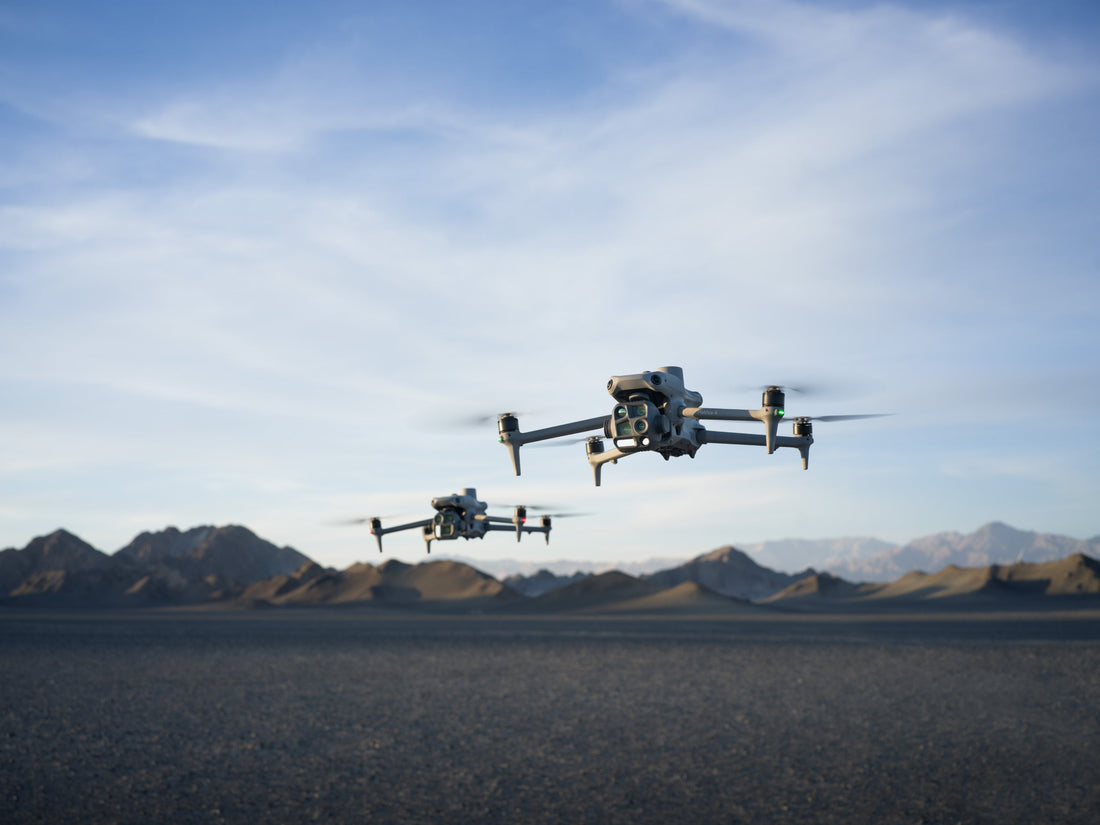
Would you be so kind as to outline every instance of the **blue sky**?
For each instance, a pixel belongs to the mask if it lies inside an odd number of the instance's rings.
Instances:
[[[427,516],[429,499],[472,485],[491,503],[543,503],[593,514],[557,524],[550,548],[497,536],[453,547],[464,556],[615,559],[695,555],[731,542],[868,535],[899,542],[942,529],[971,530],[990,520],[1082,538],[1100,534],[1100,365],[1100,59],[1100,11],[1094,3],[884,3],[627,0],[620,2],[36,3],[0,4],[0,546],[19,546],[62,525],[110,553],[144,530],[237,522],[335,567],[378,558],[366,529],[332,522],[371,514]],[[597,490],[581,446],[524,450],[524,476],[515,479],[494,431],[456,428],[458,419],[516,409],[526,430],[610,412],[607,378],[673,364],[710,406],[757,407],[763,383],[814,384],[826,391],[787,402],[790,413],[893,412],[892,418],[818,425],[808,473],[793,453],[709,445],[693,460],[640,455],[608,467]],[[419,560],[419,536],[387,536],[387,555]]]

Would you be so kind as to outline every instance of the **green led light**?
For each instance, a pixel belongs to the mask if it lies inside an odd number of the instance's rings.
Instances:
[[[786,412],[782,409],[780,409],[776,411],[776,415],[780,417],[784,416]]]

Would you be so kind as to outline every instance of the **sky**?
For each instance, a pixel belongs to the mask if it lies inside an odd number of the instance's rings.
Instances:
[[[587,515],[555,522],[550,546],[501,534],[435,548],[477,559],[562,557],[607,562],[697,555],[726,544],[864,535],[899,543],[942,530],[969,532],[990,521],[1081,538],[1100,535],[1100,6],[1092,2],[811,2],[740,0],[497,0],[493,2],[116,2],[0,1],[0,547],[17,547],[61,527],[112,553],[142,531],[236,523],[333,567],[385,558],[424,559],[417,531],[388,535],[381,558],[359,517],[428,518],[431,498],[473,487],[504,516],[516,502]],[[607,378],[675,364],[708,406],[754,408],[770,382],[815,389],[787,397],[788,414],[890,413],[889,418],[817,424],[807,472],[795,452],[707,444],[694,459],[636,455],[606,467],[597,489],[581,444],[525,450],[517,479],[492,421],[478,428],[469,419],[515,410],[525,430],[611,413]],[[753,433],[755,424],[707,426]]]

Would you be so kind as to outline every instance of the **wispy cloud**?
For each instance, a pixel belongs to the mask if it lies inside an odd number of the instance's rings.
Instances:
[[[973,439],[982,396],[1008,412],[996,437],[1010,442],[1036,420],[1030,401],[1048,374],[1088,383],[1099,287],[1084,215],[1093,214],[1096,62],[1006,24],[998,29],[947,7],[649,0],[617,6],[661,48],[625,49],[621,27],[593,28],[569,40],[592,58],[539,106],[521,92],[556,79],[513,77],[506,96],[495,77],[448,84],[462,40],[437,65],[428,47],[416,72],[373,43],[369,17],[345,18],[259,50],[245,66],[223,53],[200,72],[179,62],[143,83],[130,70],[106,73],[97,92],[38,72],[33,87],[9,83],[17,58],[4,58],[0,97],[33,119],[2,139],[20,152],[0,207],[0,383],[24,403],[0,410],[5,426],[29,427],[43,385],[72,413],[31,429],[9,465],[37,473],[70,453],[81,468],[162,449],[197,487],[208,466],[226,500],[281,530],[306,517],[294,497],[321,511],[406,490],[429,498],[453,484],[493,488],[545,479],[545,495],[586,502],[596,495],[582,454],[541,455],[517,482],[499,445],[435,426],[450,413],[520,408],[525,428],[608,411],[607,376],[677,363],[710,403],[747,407],[757,399],[743,387],[807,374],[878,383],[868,408],[847,408],[848,397],[808,412],[899,412],[899,419],[867,426],[873,445],[821,428],[823,466],[803,475],[795,462],[735,464],[625,461],[598,492],[604,516],[584,526],[587,547],[662,545],[691,536],[706,544],[798,533],[820,534],[841,513],[862,521],[840,532],[875,532],[874,510],[898,519],[907,502],[859,486],[882,465],[916,468],[905,492],[959,477],[960,463],[936,459]],[[229,443],[255,436],[231,461],[198,446],[211,437]],[[504,50],[509,34],[484,19],[486,47]],[[257,505],[250,473],[269,478],[270,509]],[[967,427],[945,427],[941,410],[954,404]],[[170,512],[157,501],[125,502],[143,512]],[[877,504],[860,510],[845,502],[861,495]],[[77,415],[88,397],[97,399],[94,415]],[[1050,444],[1054,466],[1069,445]],[[1078,130],[1047,125],[1054,114]]]

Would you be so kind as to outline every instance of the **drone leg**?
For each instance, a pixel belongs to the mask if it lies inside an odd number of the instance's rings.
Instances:
[[[601,449],[594,449],[592,443],[593,442],[589,442],[588,455],[588,460],[593,469],[595,486],[601,486],[601,474],[602,466],[607,463],[617,463],[617,460],[627,454],[617,448],[605,451]]]
[[[508,447],[515,475],[520,477],[521,473],[521,469],[519,451],[521,445],[509,442],[505,442],[506,446]]]

